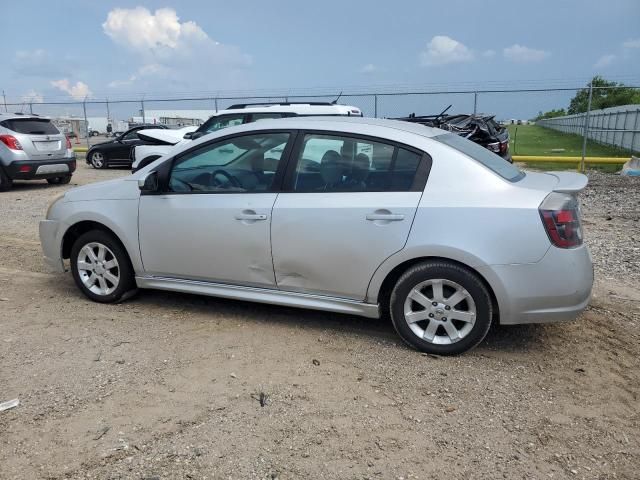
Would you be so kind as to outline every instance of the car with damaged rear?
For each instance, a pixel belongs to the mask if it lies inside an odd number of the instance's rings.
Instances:
[[[578,195],[588,183],[585,175],[569,172],[539,173],[522,171],[489,150],[453,133],[407,122],[364,118],[296,118],[263,121],[222,129],[180,147],[128,177],[72,189],[53,202],[39,228],[45,259],[59,273],[69,268],[78,287],[91,300],[106,303],[120,302],[138,289],[159,289],[389,319],[404,342],[424,352],[447,355],[465,352],[481,342],[493,324],[541,323],[575,319],[588,305],[594,274],[589,251],[583,241]]]
[[[509,148],[510,135],[508,129],[495,120],[495,115],[465,114],[459,114],[447,115],[446,113],[451,105],[441,113],[437,115],[433,115],[417,116],[412,114],[407,117],[396,118],[399,120],[415,123],[446,130],[459,135],[472,141],[484,147],[500,156],[504,159],[511,163],[513,162]]]

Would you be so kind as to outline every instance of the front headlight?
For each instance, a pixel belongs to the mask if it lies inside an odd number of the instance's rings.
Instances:
[[[46,219],[50,219],[50,214],[53,207],[58,201],[64,198],[66,192],[55,196],[51,201],[49,204],[46,215]]]

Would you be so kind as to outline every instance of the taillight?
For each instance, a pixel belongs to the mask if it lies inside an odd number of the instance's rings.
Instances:
[[[547,196],[540,206],[539,209],[543,224],[552,244],[560,248],[570,248],[580,246],[583,242],[583,238],[578,201],[576,197],[568,194],[554,192]]]
[[[65,137],[66,139],[66,148],[68,149],[72,149],[72,145],[69,137]]]
[[[500,142],[493,142],[495,143],[490,143],[486,145],[486,148],[495,153],[499,153],[500,151]]]
[[[10,135],[0,135],[0,141],[6,145],[9,149],[16,150],[24,150],[19,142],[14,136]]]
[[[505,142],[500,142],[500,153],[506,153],[508,150],[508,141],[503,141]]]

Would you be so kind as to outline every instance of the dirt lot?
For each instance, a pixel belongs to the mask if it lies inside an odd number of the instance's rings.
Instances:
[[[25,183],[0,196],[0,401],[19,397],[20,406],[0,413],[0,479],[100,478],[105,479],[231,478],[396,479],[541,478],[638,479],[640,467],[640,180],[593,173],[583,199],[586,233],[596,265],[597,283],[591,308],[574,324],[495,328],[477,349],[458,358],[433,358],[405,348],[387,322],[178,294],[147,292],[124,304],[109,307],[84,300],[69,276],[48,274],[42,264],[36,226],[51,198],[67,188]],[[94,171],[79,162],[76,184],[127,175],[127,170]]]

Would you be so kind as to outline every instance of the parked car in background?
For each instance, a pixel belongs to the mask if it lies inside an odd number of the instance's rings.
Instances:
[[[59,131],[50,119],[34,115],[0,113],[0,191],[8,191],[12,186],[14,180],[35,180],[44,179],[51,184],[65,184],[69,183],[76,168],[76,158],[69,139]]]
[[[412,114],[407,117],[397,118],[399,120],[415,123],[438,128],[452,132],[464,137],[486,148],[500,156],[509,162],[513,162],[509,149],[509,132],[507,128],[499,123],[495,119],[495,115],[473,115],[467,114],[445,115],[445,111],[438,115],[418,116]]]
[[[140,125],[130,129],[111,140],[93,145],[89,149],[86,155],[86,163],[97,169],[101,169],[116,165],[121,166],[131,165],[131,161],[130,157],[131,153],[131,149],[138,145],[142,145],[149,142],[138,137],[138,132],[147,129],[160,129],[168,127],[161,125],[149,125]]]
[[[232,126],[254,122],[259,120],[300,116],[352,116],[361,117],[362,113],[359,108],[347,105],[341,105],[334,102],[287,102],[285,103],[268,103],[236,104],[218,112],[199,127],[192,133],[185,135],[184,139],[174,145],[180,145],[187,143],[209,133]],[[134,172],[161,157],[171,151],[172,145],[158,143],[156,144],[136,147],[132,152],[132,168]]]
[[[173,149],[170,155],[128,177],[73,189],[51,204],[39,230],[46,261],[60,273],[67,258],[77,287],[92,301],[117,303],[136,288],[153,288],[376,317],[388,314],[401,339],[419,350],[439,354],[458,354],[482,342],[492,323],[511,324],[572,320],[588,305],[593,279],[591,256],[583,243],[577,195],[588,184],[585,175],[569,172],[538,173],[522,171],[485,148],[453,133],[405,122],[365,118],[314,117],[265,120],[220,130]]]

